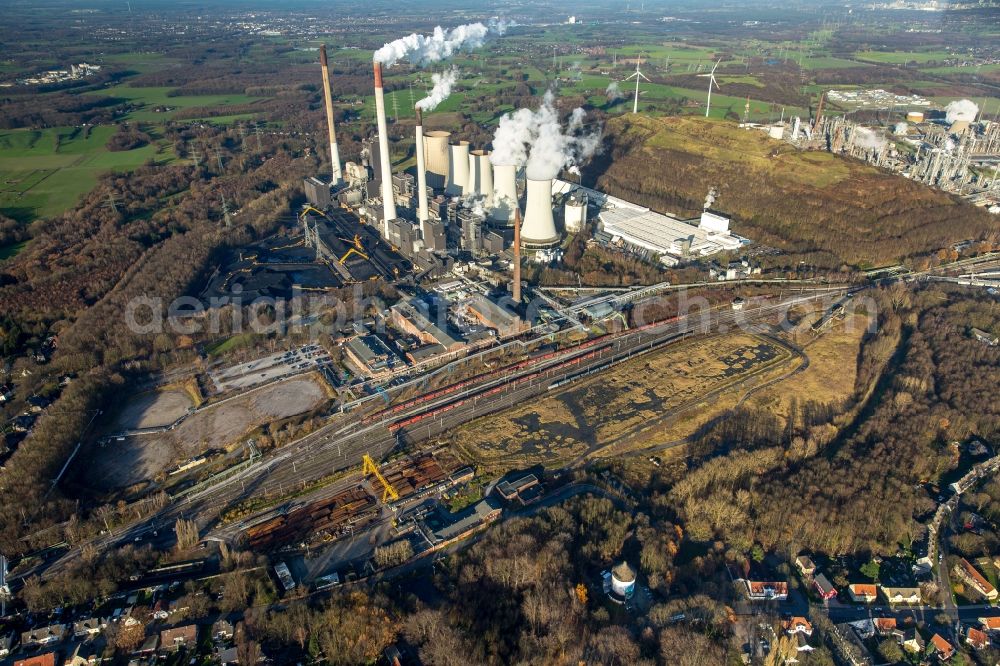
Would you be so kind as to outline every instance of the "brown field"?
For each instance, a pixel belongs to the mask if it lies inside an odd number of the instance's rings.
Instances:
[[[176,464],[210,450],[226,449],[238,443],[246,433],[266,423],[310,411],[329,399],[321,379],[312,375],[292,379],[272,385],[239,398],[223,402],[194,414],[186,419],[174,430],[149,436],[131,437],[122,442],[114,441],[92,451],[90,483],[107,490],[133,485],[151,479],[168,470]]]
[[[630,449],[641,443],[672,436],[675,427],[664,420],[677,416],[686,435],[704,419],[714,415],[719,402],[715,394],[787,372],[795,357],[789,349],[765,337],[742,333],[734,335],[699,338],[682,342],[650,356],[645,356],[580,382],[532,403],[460,427],[449,440],[463,456],[492,471],[537,463],[567,462],[582,455],[613,445],[627,445]],[[689,412],[689,417],[678,416],[683,411]]]

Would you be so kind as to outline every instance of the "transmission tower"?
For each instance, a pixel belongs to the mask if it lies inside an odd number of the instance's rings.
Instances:
[[[221,194],[222,210],[226,228],[228,228],[232,226],[231,216],[228,207],[224,194]]]
[[[113,192],[109,192],[108,197],[108,202],[107,207],[111,208],[114,213],[118,214],[119,212],[117,207],[117,203],[115,195]]]

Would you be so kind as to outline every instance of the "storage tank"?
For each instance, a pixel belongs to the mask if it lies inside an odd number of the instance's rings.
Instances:
[[[634,592],[636,577],[635,572],[627,562],[623,561],[612,569],[612,592],[618,596],[627,599],[631,597]]]
[[[553,246],[559,243],[559,237],[554,222],[552,203],[552,179],[538,180],[527,179],[527,185],[524,221],[521,230],[521,241],[527,247],[544,248]]]
[[[493,195],[493,174],[492,165],[489,158],[490,152],[483,150],[476,150],[471,152],[469,157],[470,165],[469,190],[471,193],[485,198],[485,205],[488,209],[491,204]]]
[[[469,148],[470,142],[461,140],[453,143],[449,146],[449,170],[445,187],[445,194],[452,196],[462,196],[466,193],[469,181]]]
[[[449,170],[449,146],[450,132],[437,130],[423,132],[424,142],[427,185],[437,190],[443,189],[447,181]]]
[[[494,186],[492,208],[490,212],[490,219],[496,226],[509,227],[514,226],[514,213],[518,206],[516,179],[517,166],[513,165],[493,165],[493,172]]]
[[[570,195],[565,204],[564,214],[565,228],[568,233],[576,233],[582,231],[586,222],[587,200],[586,196],[577,192],[575,192]]]
[[[920,111],[908,111],[906,117],[906,121],[913,123],[920,123],[924,122],[924,113]]]

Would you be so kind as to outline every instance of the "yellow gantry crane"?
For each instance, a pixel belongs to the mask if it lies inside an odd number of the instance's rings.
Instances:
[[[367,261],[370,261],[369,255],[365,253],[363,243],[359,234],[355,234],[353,240],[342,238],[343,241],[351,246],[343,256],[339,259],[339,263],[343,265],[348,258],[353,254],[358,256]]]
[[[325,213],[319,210],[314,207],[306,205],[300,214],[300,218],[304,217],[307,213],[312,212],[316,213],[320,216],[325,218]]]
[[[394,502],[399,500],[399,494],[383,476],[380,472],[377,465],[368,454],[363,454],[363,468],[362,473],[364,477],[370,474],[374,475],[378,481],[382,484],[383,488],[382,503],[387,504],[387,498],[391,498]]]

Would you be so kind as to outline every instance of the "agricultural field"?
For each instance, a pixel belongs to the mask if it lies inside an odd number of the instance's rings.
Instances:
[[[104,145],[117,129],[112,126],[66,127],[35,130],[0,130],[0,213],[26,223],[38,218],[55,216],[74,206],[79,198],[93,188],[100,174],[110,171],[125,171],[138,167],[150,160],[165,163],[174,159],[172,148],[162,143],[154,143],[129,151],[109,152]]]
[[[122,84],[101,89],[87,94],[104,95],[129,101],[140,108],[128,114],[125,118],[135,121],[160,121],[172,118],[178,111],[189,108],[220,107],[249,104],[261,101],[266,98],[248,96],[240,94],[188,95],[173,96],[169,94],[175,89],[168,87],[133,87],[127,84]],[[168,111],[157,112],[156,108],[171,109]]]
[[[692,408],[711,408],[719,393],[744,385],[763,373],[787,367],[796,360],[793,352],[775,340],[747,333],[699,338],[675,344],[654,355],[641,357],[596,377],[582,381],[541,400],[475,421],[458,429],[449,439],[459,454],[492,472],[539,463],[563,463],[593,451],[622,444],[632,447],[658,438],[676,415]]]

